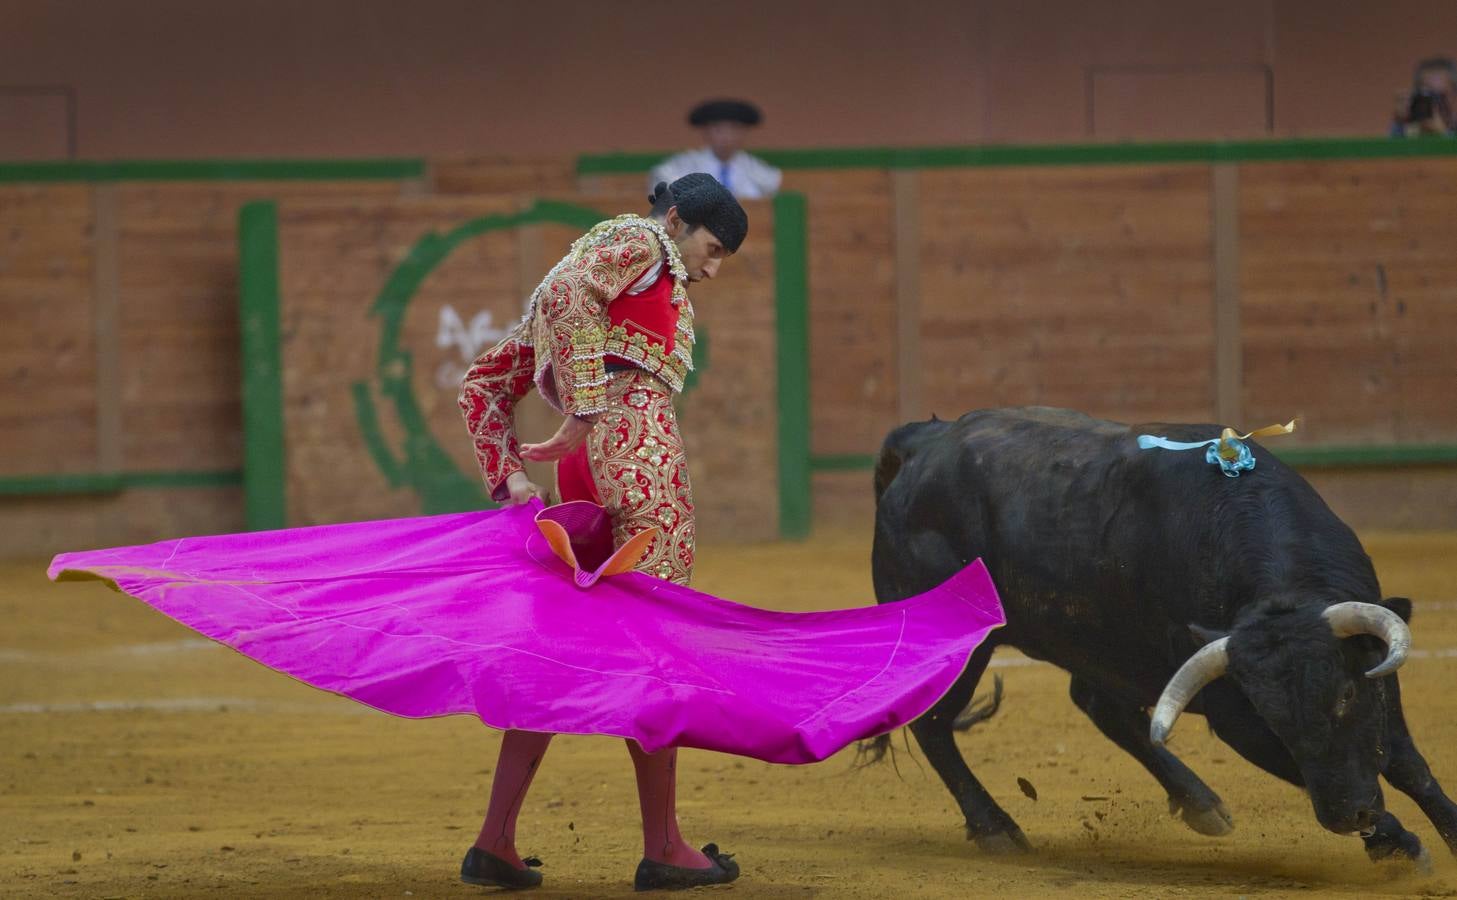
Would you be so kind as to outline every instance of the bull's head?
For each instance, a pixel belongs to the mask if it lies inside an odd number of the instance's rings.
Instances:
[[[1162,746],[1179,714],[1203,687],[1223,675],[1231,678],[1294,759],[1309,792],[1318,819],[1325,828],[1339,833],[1370,832],[1383,809],[1378,781],[1387,702],[1382,680],[1403,664],[1411,644],[1410,631],[1400,615],[1380,605],[1358,602],[1338,603],[1324,608],[1306,603],[1275,601],[1261,605],[1242,618],[1229,634],[1211,639],[1180,668],[1165,688],[1152,716],[1151,740]]]

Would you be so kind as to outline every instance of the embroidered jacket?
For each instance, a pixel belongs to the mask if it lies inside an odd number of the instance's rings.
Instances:
[[[503,341],[477,358],[464,379],[459,400],[487,486],[496,500],[506,499],[505,478],[522,468],[513,421],[514,407],[534,384],[550,405],[567,415],[592,416],[606,409],[607,359],[612,358],[643,368],[678,393],[692,367],[693,313],[684,288],[687,278],[675,245],[658,222],[631,214],[601,222],[579,238],[533,293],[526,316]]]

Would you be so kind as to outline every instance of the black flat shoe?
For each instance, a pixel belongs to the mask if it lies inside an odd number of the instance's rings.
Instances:
[[[662,890],[675,890],[733,882],[741,873],[738,864],[733,862],[732,854],[720,853],[716,845],[711,843],[702,848],[702,852],[713,864],[706,868],[694,868],[680,867],[652,861],[646,858],[642,859],[636,871],[634,886],[635,891]]]
[[[526,889],[541,886],[544,876],[531,869],[543,865],[539,859],[528,857],[523,861],[528,868],[519,870],[506,861],[477,847],[472,847],[467,852],[461,865],[461,880],[467,884],[502,887],[509,889]]]

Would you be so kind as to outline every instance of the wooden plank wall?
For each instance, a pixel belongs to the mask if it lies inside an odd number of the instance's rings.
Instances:
[[[1238,207],[1217,220],[1210,166],[790,171],[785,186],[809,196],[813,453],[820,457],[874,453],[885,432],[906,419],[1019,402],[1065,405],[1124,420],[1233,418],[1249,428],[1300,414],[1306,426],[1288,445],[1457,442],[1457,356],[1457,259],[1448,230],[1457,192],[1457,160],[1415,159],[1228,166],[1218,190]],[[489,209],[519,209],[521,194],[580,199],[610,213],[645,205],[639,175],[576,178],[570,160],[514,158],[436,161],[426,182],[181,182],[0,186],[0,378],[0,477],[97,472],[231,470],[241,465],[235,215],[247,200],[277,197],[292,211],[283,265],[321,302],[364,303],[420,232]],[[718,281],[694,290],[712,358],[700,391],[684,408],[701,495],[775,470],[772,454],[772,343],[772,222],[765,205],[751,210],[751,240]],[[432,312],[406,321],[407,340],[420,350],[413,375],[431,421],[454,421],[453,398],[425,388],[462,366],[459,341],[438,346],[440,308],[452,303],[464,325],[501,298],[495,326],[514,318],[515,308],[571,237],[571,228],[534,226],[472,242],[440,267],[422,292]],[[133,490],[103,497],[0,498],[10,555],[242,527],[237,489]],[[1457,525],[1444,469],[1313,475],[1341,511],[1358,522],[1394,525]],[[357,343],[337,343],[325,319],[284,321],[297,353],[319,346],[306,394],[333,416],[346,386],[372,365],[377,333],[365,319]],[[316,493],[296,485],[301,519],[323,521],[412,507],[409,492]],[[816,473],[820,518],[865,505],[867,472]],[[292,446],[322,462],[358,440],[355,426],[334,430],[300,420]],[[704,518],[728,534],[759,534],[761,497],[736,512],[724,506]],[[714,420],[768,430],[741,455],[721,454]],[[724,393],[735,368],[747,378],[742,410]],[[1239,240],[1234,255],[1217,256],[1214,222]],[[1216,261],[1223,259],[1225,295],[1237,304],[1216,314]],[[546,430],[551,415],[528,405],[522,428]],[[452,197],[412,207],[393,198],[433,191]],[[300,269],[300,251],[336,260],[331,268]],[[457,465],[471,462],[463,441],[440,440]],[[1217,322],[1240,342],[1215,348]],[[344,471],[373,472],[367,453]]]
[[[802,192],[807,196],[809,257],[812,453],[825,455],[858,453],[879,445],[886,432],[903,420],[899,408],[899,358],[897,342],[896,250],[894,208],[891,173],[883,170],[860,169],[829,172],[791,172],[785,188]]]
[[[1240,172],[1241,289],[1245,363],[1243,397],[1247,420],[1258,425],[1300,413],[1308,427],[1291,442],[1357,444],[1457,442],[1457,279],[1457,239],[1452,232],[1457,206],[1457,159],[1417,160],[1245,165]]]
[[[400,185],[389,182],[244,182],[130,184],[117,186],[121,356],[124,362],[121,383],[125,466],[142,470],[238,468],[242,462],[238,313],[237,217],[240,206],[259,198],[297,199],[399,195]]]
[[[20,475],[93,469],[98,453],[96,386],[97,358],[92,296],[95,217],[90,189],[84,186],[21,186],[0,186],[0,310],[5,317],[0,336],[0,475]]]
[[[283,356],[289,516],[293,525],[419,514],[421,497],[409,487],[392,487],[364,441],[351,396],[354,384],[368,383],[385,443],[397,459],[417,436],[406,433],[393,404],[380,393],[377,366],[381,320],[368,314],[388,276],[424,234],[447,234],[473,219],[526,209],[532,198],[480,196],[343,204],[287,203],[280,205]],[[771,212],[760,203],[750,212],[765,230],[765,240],[743,250],[739,264],[715,281],[692,288],[699,329],[708,336],[709,360],[696,386],[679,406],[698,506],[700,535],[709,540],[751,540],[777,537],[773,264]],[[410,389],[425,419],[428,435],[456,469],[474,480],[479,474],[456,403],[460,373],[478,351],[485,349],[520,318],[525,297],[580,231],[568,226],[543,226],[491,231],[465,240],[430,273],[406,306],[398,343],[411,354]],[[537,440],[549,435],[560,419],[532,405],[517,419],[519,432]],[[630,197],[557,197],[605,211],[630,207]],[[459,321],[478,336],[462,345],[448,323]]]
[[[1212,278],[1208,168],[1202,166],[935,169],[920,173],[920,408],[910,416],[953,418],[975,408],[1029,404],[1071,407],[1095,416],[1132,421],[1208,421],[1214,416]]]
[[[398,196],[399,182],[250,182],[80,183],[0,186],[0,301],[7,323],[0,331],[0,367],[6,387],[0,394],[0,478],[132,472],[227,471],[241,467],[240,386],[237,295],[237,211],[244,202],[266,197]],[[77,546],[142,542],[177,534],[239,530],[242,526],[241,491],[235,488],[168,488],[74,497],[2,497],[0,508],[9,536],[0,556],[40,555]]]
[[[946,418],[982,406],[1033,403],[1065,405],[1124,421],[1222,421],[1251,428],[1301,415],[1306,425],[1286,446],[1457,442],[1457,358],[1446,349],[1457,335],[1457,261],[1448,232],[1457,161],[1427,159],[1227,165],[1218,173],[1206,165],[788,171],[784,187],[807,194],[809,211],[813,452],[819,456],[873,453],[893,425],[934,412]],[[1322,471],[1311,476],[1349,521],[1376,527],[1457,527],[1457,508],[1445,469]],[[867,510],[867,472],[816,472],[816,521],[861,519]],[[641,175],[580,178],[588,192],[641,192]]]

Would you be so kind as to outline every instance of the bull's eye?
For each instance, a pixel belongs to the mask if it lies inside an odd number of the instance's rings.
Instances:
[[[1343,716],[1347,713],[1350,704],[1354,701],[1356,690],[1354,683],[1348,681],[1342,689],[1340,696],[1336,705],[1335,713],[1338,717]]]

